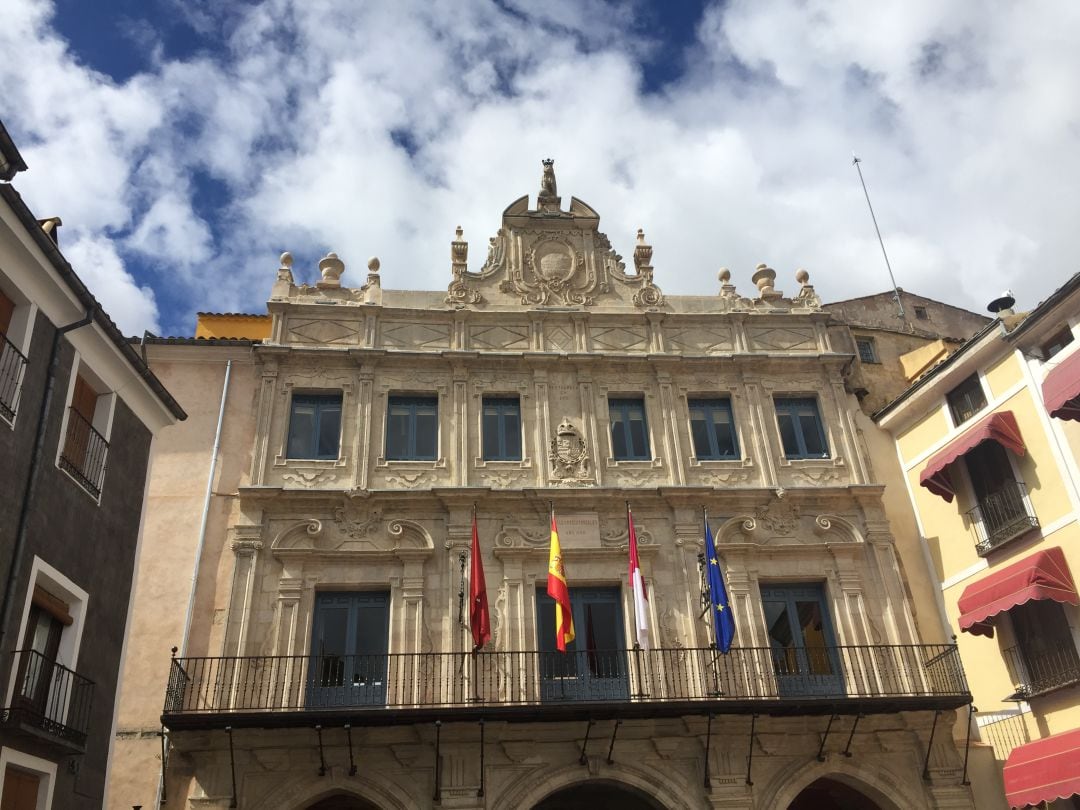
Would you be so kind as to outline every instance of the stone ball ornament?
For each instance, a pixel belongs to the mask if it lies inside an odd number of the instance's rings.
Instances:
[[[293,265],[293,255],[287,251],[281,254],[279,260],[281,269],[291,269]]]
[[[380,261],[378,257],[373,256],[367,261],[367,266],[370,272],[375,273],[379,272],[380,268]]]
[[[804,286],[809,283],[810,276],[808,272],[802,268],[798,268],[795,274],[795,279],[799,284]]]

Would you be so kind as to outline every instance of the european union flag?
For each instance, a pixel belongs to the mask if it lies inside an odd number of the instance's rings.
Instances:
[[[705,531],[705,546],[707,578],[713,627],[717,649],[723,653],[728,653],[735,634],[735,624],[724,582],[714,541],[709,527],[706,522]]]

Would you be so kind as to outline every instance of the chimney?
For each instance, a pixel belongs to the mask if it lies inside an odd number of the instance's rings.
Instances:
[[[38,220],[39,224],[44,232],[51,238],[54,244],[58,246],[58,229],[62,224],[60,217],[52,217]]]

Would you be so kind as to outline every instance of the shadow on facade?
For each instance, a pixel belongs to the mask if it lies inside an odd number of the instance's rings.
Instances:
[[[306,806],[306,810],[379,810],[377,805],[351,794],[339,793],[324,798]]]
[[[600,808],[617,807],[621,810],[665,810],[665,806],[642,791],[626,785],[607,781],[591,781],[565,787],[546,797],[534,806],[532,810],[596,810]]]

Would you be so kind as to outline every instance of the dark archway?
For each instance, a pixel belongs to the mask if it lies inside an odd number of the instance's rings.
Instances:
[[[882,810],[878,804],[854,788],[830,778],[819,778],[802,790],[790,805],[788,810]]]
[[[618,808],[618,810],[666,810],[665,805],[637,788],[603,779],[575,784],[552,793],[534,806],[533,810],[603,810],[603,808]]]
[[[375,804],[354,795],[343,793],[339,793],[324,798],[307,806],[306,810],[380,810]]]

